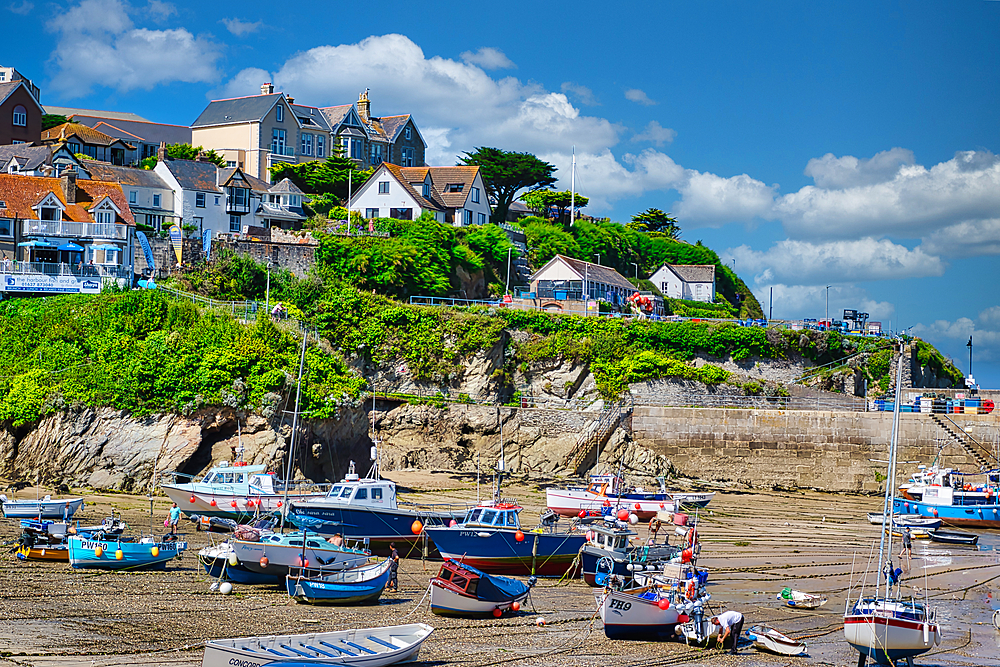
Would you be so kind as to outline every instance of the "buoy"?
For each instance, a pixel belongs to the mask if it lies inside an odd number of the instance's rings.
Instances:
[[[660,502],[659,507],[661,510],[665,509],[665,504]]]
[[[521,530],[517,530],[514,535],[517,542],[523,542],[525,538],[524,534]]]
[[[155,558],[159,556],[159,549],[157,546],[153,546],[150,551],[152,556]]]
[[[634,571],[634,564],[630,563],[629,562],[626,566],[627,571],[632,572]]]
[[[631,525],[636,525],[638,522],[638,516],[634,513],[633,513],[628,516],[628,520]]]
[[[627,509],[622,509],[618,511],[617,516],[618,520],[623,521],[627,521],[629,517],[629,513]]]
[[[277,503],[277,507],[280,508],[283,506],[283,501],[279,500]]]
[[[122,560],[124,556],[123,552],[121,549],[117,549],[115,553],[115,556],[116,560]]]
[[[418,535],[422,532],[423,524],[419,520],[415,520],[411,525],[411,530],[413,534]]]
[[[267,568],[269,563],[269,559],[265,556],[261,556],[259,563],[261,567],[262,568],[266,569]]]
[[[603,503],[603,506],[606,507],[610,507],[611,505],[610,501],[609,499],[605,499]]]
[[[305,568],[307,568],[308,567],[309,563],[308,559],[304,559],[300,556],[298,556],[296,560],[298,566]]]
[[[641,507],[640,503],[635,503],[634,506],[635,510],[641,510]]]
[[[499,618],[502,616],[502,612],[500,608],[495,608],[492,613],[495,618]]]
[[[103,556],[104,550],[102,546],[98,545],[95,549],[94,551],[95,553],[95,557],[100,558]]]
[[[681,557],[682,563],[686,563],[690,562],[693,556],[693,551],[689,548],[685,549],[681,552]]]
[[[663,598],[658,601],[657,605],[661,610],[665,610],[669,609],[669,604],[670,606],[669,600],[665,598]]]
[[[210,502],[210,506],[215,507],[217,506],[217,501],[214,499],[213,498]]]
[[[680,623],[687,623],[690,619],[689,615],[684,614],[680,614],[678,617],[677,622]]]
[[[189,502],[192,503],[192,504],[196,502],[196,497],[193,495],[191,495],[189,499]]]
[[[227,595],[231,593],[233,589],[233,587],[231,583],[227,581],[222,583],[219,587],[219,591],[224,595]]]
[[[578,515],[579,518],[583,518],[587,516],[587,514],[586,510],[581,510]]]
[[[230,502],[231,507],[236,508],[237,506],[237,502],[234,500]]]
[[[585,534],[587,541],[591,541],[594,539],[594,535],[593,531],[589,530]]]
[[[514,601],[511,606],[512,611],[517,612],[520,610],[520,603],[516,601]]]
[[[936,517],[938,517],[938,510],[934,509],[933,510],[933,515]]]
[[[545,625],[546,623],[545,619],[542,617],[537,617],[535,621],[536,622],[536,626],[541,627]]]
[[[457,521],[455,519],[451,519],[449,522],[449,527],[453,527],[457,525]]]
[[[231,553],[228,558],[228,561],[231,566],[236,566],[238,563],[238,559],[235,553]]]

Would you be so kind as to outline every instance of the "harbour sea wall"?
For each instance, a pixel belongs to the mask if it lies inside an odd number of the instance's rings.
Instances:
[[[635,443],[669,459],[682,474],[708,480],[736,482],[755,487],[813,488],[826,491],[849,492],[878,492],[882,487],[877,474],[885,475],[887,458],[893,415],[889,412],[857,412],[645,407],[635,407],[632,418],[632,436]],[[904,413],[900,415],[898,483],[903,483],[918,465],[901,462],[918,461],[929,466],[940,453],[939,464],[975,473],[980,467],[976,461],[930,414]],[[949,417],[971,436],[990,448],[1000,434],[1000,419],[995,415],[955,415]]]

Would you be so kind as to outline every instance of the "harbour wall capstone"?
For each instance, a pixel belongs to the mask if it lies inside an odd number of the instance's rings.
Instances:
[[[636,406],[631,421],[635,443],[669,459],[681,474],[702,479],[742,483],[751,487],[774,486],[844,492],[878,492],[882,487],[879,475],[885,475],[887,458],[893,415],[887,412],[790,411],[772,410],[683,408]],[[901,413],[898,462],[919,461],[929,466],[940,453],[940,464],[970,472],[978,470],[979,464],[961,445],[957,444],[929,414]],[[1000,433],[1000,419],[995,415],[955,415],[949,416],[970,435],[990,447]],[[900,463],[896,484],[905,482],[917,464]]]

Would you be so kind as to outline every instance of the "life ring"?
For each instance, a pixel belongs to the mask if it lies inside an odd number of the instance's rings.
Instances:
[[[690,527],[685,536],[685,545],[689,547],[693,547],[698,541],[697,535],[697,531],[694,527]]]
[[[696,590],[695,578],[691,578],[688,582],[685,593],[685,597],[689,600],[694,601],[697,595]]]

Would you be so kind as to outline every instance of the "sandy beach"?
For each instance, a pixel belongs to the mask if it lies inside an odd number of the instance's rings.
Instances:
[[[71,569],[66,563],[18,562],[6,547],[0,562],[0,666],[200,665],[206,638],[317,631],[423,622],[436,628],[421,650],[419,664],[473,667],[516,662],[523,665],[606,665],[612,660],[623,666],[694,665],[857,665],[857,655],[843,640],[842,617],[852,572],[859,581],[879,532],[864,519],[868,511],[881,511],[881,498],[801,492],[723,490],[699,516],[703,546],[699,566],[710,569],[711,610],[739,609],[746,617],[746,627],[762,621],[808,643],[809,657],[786,658],[759,653],[747,645],[735,657],[678,643],[610,641],[604,637],[592,590],[580,581],[541,580],[521,614],[498,620],[447,619],[431,615],[424,593],[439,564],[405,559],[400,570],[401,592],[384,594],[378,605],[367,607],[322,607],[297,604],[276,587],[238,586],[229,597],[210,591],[211,581],[197,561],[196,551],[218,536],[195,531],[192,523],[181,521],[190,549],[165,572],[114,573]],[[926,591],[943,627],[943,644],[914,661],[919,665],[1000,665],[1000,634],[990,622],[993,608],[1000,605],[1000,531],[982,531],[979,547],[947,546],[917,539],[906,581]],[[446,473],[404,472],[387,474],[419,501],[476,500],[475,480]],[[99,522],[113,507],[123,512],[133,531],[150,531],[149,502],[142,496],[87,496],[88,506],[76,516],[84,523]],[[503,492],[522,502],[522,524],[533,525],[545,502],[543,482],[516,478]],[[775,597],[786,586],[830,597],[826,605],[815,611],[787,609]],[[160,496],[153,502],[152,532],[161,533],[169,502]],[[1,520],[0,539],[9,545],[20,534],[16,520]],[[34,497],[34,489],[25,489],[17,497]],[[545,619],[545,627],[535,626],[539,615]]]

